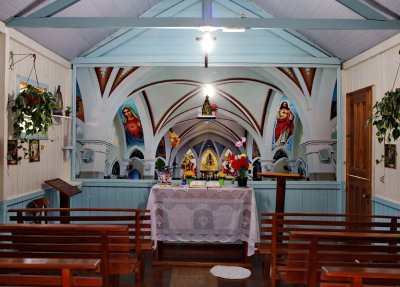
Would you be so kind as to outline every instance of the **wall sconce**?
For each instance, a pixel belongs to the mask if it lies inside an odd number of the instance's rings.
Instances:
[[[203,52],[204,50],[205,60],[205,68],[208,68],[208,55],[209,53],[212,49],[214,45],[214,41],[216,40],[216,37],[211,37],[210,33],[208,32],[204,34],[203,37],[197,37],[196,39],[197,41],[201,41]]]

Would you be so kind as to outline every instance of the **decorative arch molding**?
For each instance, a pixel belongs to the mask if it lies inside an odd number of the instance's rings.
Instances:
[[[304,134],[308,138],[312,130],[311,128],[314,120],[307,116],[309,113],[309,111],[312,107],[311,102],[311,98],[306,98],[299,88],[286,76],[282,73],[273,72],[278,68],[263,68],[264,71],[282,88],[283,95],[287,97],[297,109],[300,120],[302,121]]]
[[[225,150],[229,149],[233,152],[238,151],[233,142],[223,136],[224,135],[213,133],[207,133],[209,134],[200,133],[200,134],[184,142],[181,142],[180,145],[179,149],[173,149],[171,153],[171,159],[181,160],[184,154],[187,150],[200,143],[204,143],[210,138],[214,138],[214,142],[218,142],[226,146]],[[199,164],[198,159],[201,159],[200,154],[199,156],[193,148],[192,150],[197,160],[197,164]],[[203,151],[203,146],[199,149]],[[222,155],[224,154],[223,152]]]
[[[132,146],[128,149],[126,149],[126,151],[125,155],[127,159],[131,159],[130,156],[135,150],[136,150],[140,151],[145,157],[145,154],[144,149],[136,145],[133,146]],[[137,159],[139,159],[138,157]]]
[[[112,172],[113,169],[115,164],[118,163],[119,167],[119,174],[116,176],[120,176],[121,174],[121,168],[123,167],[123,163],[121,159],[120,158],[116,158],[112,163],[111,168],[111,175],[113,175]]]

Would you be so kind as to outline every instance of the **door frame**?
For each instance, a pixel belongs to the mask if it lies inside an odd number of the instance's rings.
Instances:
[[[345,211],[347,214],[348,204],[347,200],[348,198],[348,166],[347,162],[349,157],[348,156],[348,138],[349,128],[348,121],[349,95],[360,93],[364,93],[366,97],[366,102],[368,106],[367,109],[368,116],[371,116],[372,112],[372,107],[373,107],[372,103],[374,96],[374,86],[372,85],[351,92],[347,92],[345,100],[346,102],[346,110],[345,125],[346,129],[345,142],[346,157],[345,158],[346,162],[345,169],[345,189],[346,191],[345,196],[346,202],[345,207]],[[372,126],[368,125],[366,128],[368,129],[370,136],[370,140],[368,146],[368,152],[370,156],[369,169],[369,174],[366,176],[369,180],[369,192],[370,190],[369,199],[369,204],[368,209],[371,216],[372,212],[372,206],[373,184],[374,177],[373,174],[373,162],[372,158],[373,144],[373,133]]]

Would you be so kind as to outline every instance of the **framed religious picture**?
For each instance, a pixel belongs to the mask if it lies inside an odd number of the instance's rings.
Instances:
[[[7,157],[7,164],[10,165],[14,165],[18,164],[18,141],[16,140],[8,140]]]
[[[396,168],[396,155],[397,157],[396,145],[394,144],[385,144],[385,160],[384,158],[385,167],[390,168]]]
[[[33,139],[31,140],[29,140],[29,162],[39,162],[40,160],[40,144],[39,140]]]

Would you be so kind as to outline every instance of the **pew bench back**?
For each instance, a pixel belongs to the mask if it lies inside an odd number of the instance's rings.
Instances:
[[[320,231],[294,231],[290,234],[288,255],[286,265],[278,267],[279,272],[282,278],[286,283],[295,284],[304,284],[310,287],[317,287],[319,282],[320,273],[322,266],[353,267],[367,267],[372,268],[376,267],[400,270],[400,234],[365,232]]]
[[[0,224],[0,258],[41,258],[100,259],[101,272],[104,284],[108,284],[111,275],[116,274],[128,274],[132,272],[136,261],[130,254],[129,238],[128,227],[123,225],[79,225],[71,224],[65,225],[53,224]]]
[[[94,273],[100,269],[100,259],[79,259],[27,258],[0,258],[0,285],[15,286],[55,286],[70,287],[77,286],[98,287],[103,286],[101,277],[87,276],[87,272],[92,272]]]
[[[360,231],[382,233],[400,233],[400,217],[390,216],[365,216],[345,214],[304,213],[263,213],[261,218],[260,243],[258,246],[259,253],[265,256],[264,273],[265,284],[270,283],[272,287],[276,285],[278,266],[285,265],[289,248],[289,236],[291,231],[335,231],[339,230],[344,232],[353,231]]]

